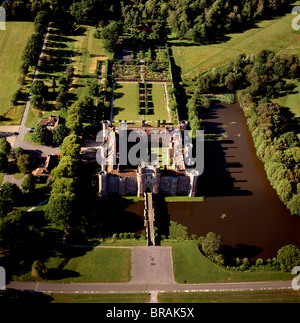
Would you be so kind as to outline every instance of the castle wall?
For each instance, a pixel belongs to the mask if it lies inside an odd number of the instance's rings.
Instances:
[[[145,189],[146,183],[146,174],[140,174],[136,177],[122,177],[109,175],[105,172],[106,173],[99,174],[99,191],[100,195],[105,197],[109,194],[122,196],[131,195],[137,195],[139,196],[143,194]],[[153,174],[151,188],[154,194],[160,194],[172,196],[180,195],[184,195],[195,196],[197,189],[197,176],[180,176],[176,177],[168,176],[160,176],[160,174]]]

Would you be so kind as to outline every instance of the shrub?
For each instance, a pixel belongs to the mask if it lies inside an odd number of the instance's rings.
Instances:
[[[281,270],[287,272],[292,270],[292,268],[300,264],[300,250],[297,246],[289,244],[289,245],[284,246],[280,249],[279,250],[277,255],[277,259],[280,266]]]
[[[176,222],[172,221],[170,221],[169,232],[169,239],[172,239],[180,241],[184,240],[188,238],[187,228],[188,230],[188,228]]]

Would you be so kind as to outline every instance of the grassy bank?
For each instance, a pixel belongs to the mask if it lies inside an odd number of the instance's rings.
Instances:
[[[167,244],[172,246],[173,265],[175,281],[179,283],[206,283],[237,282],[241,282],[281,280],[292,280],[293,276],[289,273],[271,271],[249,272],[228,271],[216,265],[202,255],[193,242],[176,242],[178,243],[163,242],[163,245]]]

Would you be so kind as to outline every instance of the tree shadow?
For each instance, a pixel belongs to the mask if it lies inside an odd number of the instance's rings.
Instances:
[[[22,305],[26,304],[30,305],[35,304],[47,304],[53,301],[55,299],[51,296],[43,293],[30,290],[21,290],[23,291],[8,288],[4,291],[0,292],[0,300],[1,304],[22,304]]]
[[[170,214],[168,212],[168,206],[164,196],[160,195],[153,194],[153,200],[155,212],[155,221],[154,225],[157,229],[156,231],[157,235],[155,239],[155,243],[156,245],[160,245],[162,236],[168,237],[169,235],[170,218]]]
[[[77,272],[72,270],[66,269],[54,268],[50,268],[52,269],[48,269],[48,271],[44,278],[45,278],[48,280],[59,280],[67,278],[71,278],[80,277],[80,274]]]
[[[225,260],[227,264],[236,265],[236,258],[240,258],[242,260],[243,258],[247,258],[251,260],[255,259],[261,253],[262,249],[262,248],[256,246],[239,243],[240,244],[234,245],[236,246],[225,245],[221,246],[220,253],[225,256]]]

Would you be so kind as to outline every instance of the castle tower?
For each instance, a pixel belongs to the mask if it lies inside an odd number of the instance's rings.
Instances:
[[[106,197],[108,193],[107,175],[107,174],[104,170],[104,172],[100,172],[98,175],[99,181],[99,195],[102,197]]]
[[[154,194],[159,194],[160,186],[161,173],[160,172],[160,165],[158,161],[157,162],[153,164],[153,168],[152,183],[152,190]]]
[[[138,187],[137,192],[137,196],[139,197],[143,197],[144,195],[144,190],[145,172],[145,165],[146,164],[142,163],[138,166],[137,177],[137,185]]]
[[[187,170],[187,174],[190,178],[190,182],[189,195],[191,197],[195,197],[197,192],[197,188],[198,182],[199,172],[197,170],[193,169],[188,171]]]
[[[126,194],[126,177],[119,177],[119,195],[121,196],[125,196]]]
[[[109,134],[109,130],[110,122],[107,120],[103,120],[102,125],[103,134],[104,138],[107,138]]]

